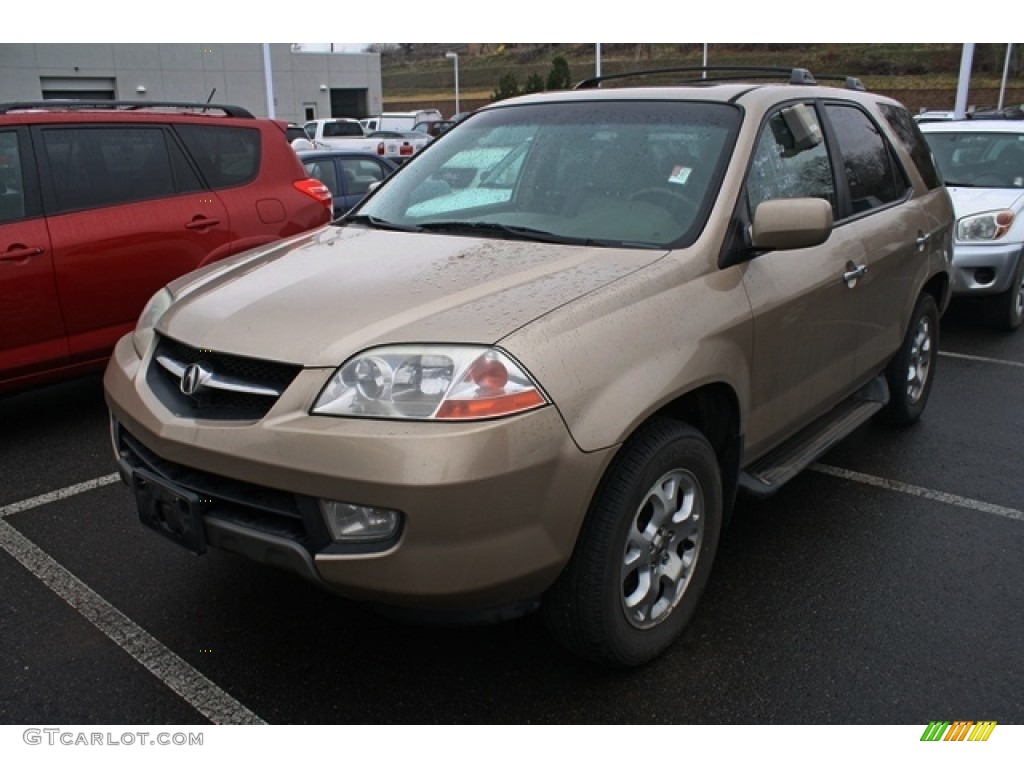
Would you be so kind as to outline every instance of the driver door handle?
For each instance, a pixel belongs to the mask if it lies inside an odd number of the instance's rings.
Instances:
[[[43,253],[44,249],[41,247],[30,247],[19,244],[10,247],[7,251],[0,253],[0,261],[22,261]]]

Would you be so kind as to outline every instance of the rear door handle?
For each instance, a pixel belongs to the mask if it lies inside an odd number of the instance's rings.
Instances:
[[[924,250],[931,238],[931,233],[920,233],[916,239],[916,244],[919,250]]]
[[[855,265],[851,262],[847,264],[847,270],[843,275],[843,279],[847,286],[852,288],[856,285],[857,281],[867,273],[867,266],[865,265],[853,266]]]
[[[219,219],[203,217],[197,217],[185,224],[185,228],[196,230],[208,228],[219,225],[220,221]]]
[[[7,251],[0,253],[0,261],[23,261],[35,256],[43,253],[44,249],[41,247],[31,247],[19,244],[11,246]]]

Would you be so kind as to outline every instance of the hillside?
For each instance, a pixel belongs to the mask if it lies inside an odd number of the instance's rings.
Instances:
[[[502,78],[512,76],[521,89],[532,75],[546,80],[556,55],[567,60],[572,83],[595,74],[595,48],[594,44],[437,44],[380,45],[385,109],[411,109],[431,105],[448,114],[454,111],[454,63],[444,55],[448,50],[458,53],[461,110],[473,109],[490,102]],[[817,74],[858,76],[870,90],[897,97],[914,111],[924,108],[952,108],[960,66],[961,44],[772,44],[708,45],[708,65],[804,67]],[[702,65],[703,44],[601,44],[601,72],[606,75],[631,70]],[[969,96],[970,104],[996,104],[1007,44],[977,44]],[[1015,48],[1004,103],[1024,102],[1024,67],[1020,65],[1021,53]]]

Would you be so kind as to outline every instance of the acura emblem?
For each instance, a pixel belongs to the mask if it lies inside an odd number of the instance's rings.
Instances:
[[[181,392],[187,396],[193,397],[211,377],[212,374],[203,368],[198,364],[190,364],[184,371],[181,378],[180,387]]]

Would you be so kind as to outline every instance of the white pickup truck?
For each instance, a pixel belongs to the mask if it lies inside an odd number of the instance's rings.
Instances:
[[[377,154],[381,143],[379,139],[372,139],[365,136],[364,131],[358,120],[346,118],[321,118],[304,123],[303,128],[307,138],[313,147],[299,146],[304,149],[314,148],[318,149],[333,148]]]
[[[371,153],[391,160],[399,164],[403,163],[430,141],[432,137],[424,133],[405,131],[377,131],[366,134],[360,121],[348,118],[324,118],[306,122],[303,126],[308,141],[298,140],[291,145],[296,149],[317,149],[332,148]]]

